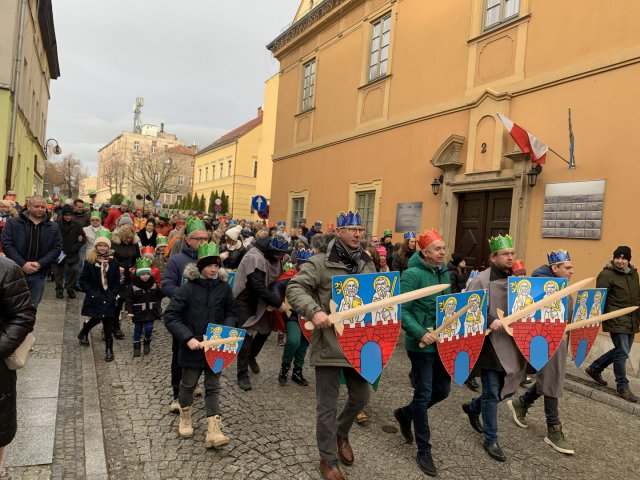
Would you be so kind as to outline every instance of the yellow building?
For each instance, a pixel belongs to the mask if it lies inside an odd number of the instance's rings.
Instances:
[[[195,159],[193,193],[200,197],[204,195],[208,206],[211,192],[217,190],[219,194],[225,193],[229,198],[229,212],[221,212],[230,215],[234,218],[252,218],[251,200],[256,194],[256,178],[258,170],[258,152],[262,136],[263,110],[259,107],[257,117],[226,134],[198,152]]]
[[[277,106],[278,86],[279,75],[277,74],[265,82],[265,90],[263,112],[263,117],[261,138],[259,142],[257,161],[258,159],[255,190],[255,194],[264,196],[269,202],[271,193],[273,163],[272,159],[274,148]]]
[[[462,251],[470,266],[483,268],[488,254],[487,237],[500,232],[510,232],[529,271],[546,261],[545,252],[564,247],[572,253],[577,277],[596,276],[617,245],[626,244],[639,250],[640,225],[628,217],[635,179],[640,178],[640,163],[629,150],[637,125],[637,88],[640,71],[640,29],[636,28],[640,2],[625,2],[616,9],[595,0],[576,3],[523,0],[453,0],[442,2],[415,0],[343,0],[303,5],[294,23],[268,46],[280,63],[280,70],[271,209],[272,217],[292,220],[299,216],[333,222],[338,211],[359,208],[369,232],[380,235],[385,228],[394,229],[394,241],[401,241],[403,230],[437,227],[444,236],[449,252]],[[497,117],[498,111],[528,130],[568,160],[569,156],[568,107],[572,108],[577,168],[572,169],[551,151],[540,175],[535,176],[528,155],[521,154]],[[634,357],[632,371],[640,372],[640,357]]]
[[[2,192],[14,189],[20,202],[27,196],[37,193],[42,194],[43,182],[48,105],[50,97],[50,80],[58,78],[60,74],[51,0],[31,1],[25,2],[14,0],[2,2],[0,20],[0,92],[0,188]],[[49,145],[53,149],[56,144],[52,141]]]
[[[96,194],[97,184],[97,176],[87,176],[79,181],[79,190],[78,197],[88,203],[92,201],[90,195]]]

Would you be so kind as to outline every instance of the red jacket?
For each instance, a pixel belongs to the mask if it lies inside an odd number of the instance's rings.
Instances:
[[[113,209],[110,209],[109,213],[104,222],[103,226],[111,231],[113,231],[116,225],[117,220],[121,217],[123,213],[121,210],[112,208]]]

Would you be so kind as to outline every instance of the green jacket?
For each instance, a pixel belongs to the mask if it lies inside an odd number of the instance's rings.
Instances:
[[[636,306],[640,305],[640,290],[639,277],[637,269],[634,265],[629,264],[629,271],[625,273],[615,268],[610,260],[605,267],[600,273],[597,278],[596,287],[608,289],[604,311],[606,313],[630,306]],[[603,322],[603,331],[615,333],[634,334],[640,332],[640,316],[637,310],[631,314],[619,317]]]
[[[419,347],[420,341],[429,328],[436,329],[436,319],[437,296],[451,293],[451,289],[447,288],[443,292],[402,304],[402,327],[406,333],[405,340],[405,350],[416,352],[436,352],[436,344],[428,345],[424,348]],[[440,284],[450,284],[450,276],[444,264],[439,267],[434,267],[427,264],[423,259],[421,252],[416,252],[409,260],[408,269],[403,272],[401,278],[401,293],[405,293],[429,286]]]
[[[347,267],[340,261],[333,248],[336,240],[332,240],[328,245],[326,253],[320,253],[313,256],[290,281],[286,290],[286,297],[293,310],[309,320],[320,310],[330,314],[330,302],[332,295],[332,277],[339,275],[349,275]],[[342,350],[337,340],[334,328],[325,328],[312,330],[312,340],[310,352],[310,362],[312,366],[324,366],[351,367]],[[375,273],[375,267],[369,256],[364,251],[359,262],[358,273]]]

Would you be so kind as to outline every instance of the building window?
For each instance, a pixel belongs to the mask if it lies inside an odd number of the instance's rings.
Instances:
[[[188,186],[191,187],[193,186],[193,179],[191,176],[189,179]]]
[[[178,178],[178,185],[181,186],[184,184],[184,177],[183,175],[179,175]]]
[[[211,166],[212,172],[212,180],[216,179],[215,178],[215,165],[213,162]]]
[[[297,226],[300,218],[304,218],[304,201],[305,201],[304,197],[298,197],[292,199],[292,226]]]
[[[304,64],[304,73],[302,95],[302,101],[301,110],[305,111],[313,107],[314,94],[315,82],[316,60],[314,59]]]
[[[155,142],[152,142],[151,152],[154,153],[156,152],[157,146],[157,142],[153,141]]]
[[[254,160],[254,164],[253,175],[254,178],[257,178],[258,166],[258,161],[256,160]]]
[[[231,176],[232,162],[232,160],[228,160],[228,163],[227,176]]]
[[[370,81],[383,76],[387,74],[388,66],[388,61],[390,42],[391,13],[389,13],[372,24],[372,31],[369,68],[369,73],[368,77]]]
[[[172,194],[165,194],[165,202],[163,203],[170,205],[172,202]]]
[[[205,181],[208,181],[208,166],[206,166],[205,169]]]
[[[199,183],[202,182],[202,169],[199,169],[198,172],[198,181]]]
[[[519,4],[520,0],[486,0],[485,7],[484,23],[483,25],[484,29],[488,29],[513,18],[518,16],[519,12]]]
[[[219,163],[220,177],[218,178],[222,178],[223,174],[223,163],[222,161],[220,162]]]
[[[375,190],[356,192],[356,207],[360,214],[362,224],[366,229],[366,233],[368,236],[372,235],[375,205]]]

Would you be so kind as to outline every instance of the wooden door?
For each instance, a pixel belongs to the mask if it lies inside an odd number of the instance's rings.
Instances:
[[[512,193],[511,189],[499,191],[479,192],[461,194],[459,198],[459,205],[456,234],[455,251],[464,254],[468,272],[474,269],[482,270],[487,267],[487,261],[489,254],[488,238],[496,235],[509,233]]]

